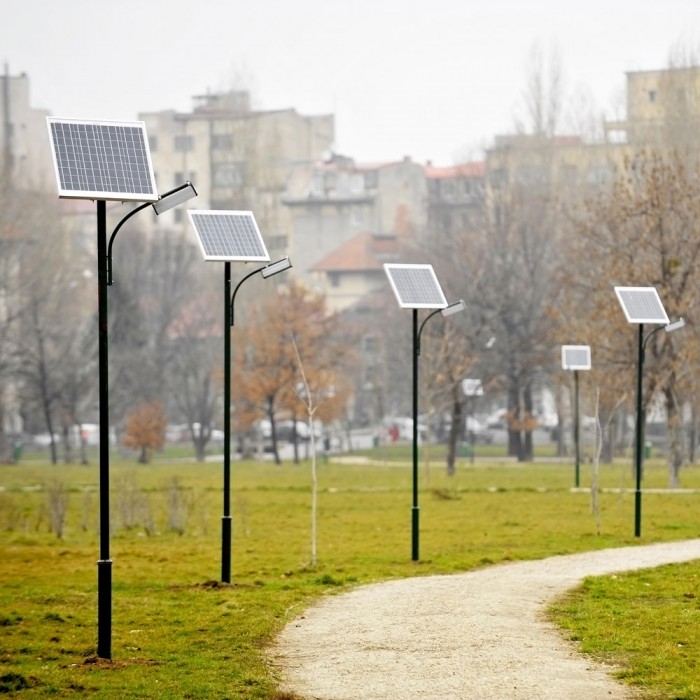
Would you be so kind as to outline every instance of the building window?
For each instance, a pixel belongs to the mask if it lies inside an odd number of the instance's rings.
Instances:
[[[211,148],[214,150],[232,150],[233,146],[233,135],[228,133],[224,134],[213,134],[212,137]]]
[[[243,186],[245,181],[245,163],[230,163],[219,163],[214,166],[213,177],[213,184],[217,187],[228,187],[239,188]]]
[[[365,354],[376,355],[378,354],[379,346],[379,342],[377,336],[373,334],[367,334],[362,338],[363,346],[363,351]]]
[[[336,272],[328,272],[328,278],[330,286],[335,288],[339,287],[340,283],[340,275]]]
[[[324,195],[324,177],[323,172],[315,171],[312,174],[310,186],[310,192],[312,196],[320,197]]]
[[[366,190],[378,188],[378,172],[375,170],[369,170],[364,173],[364,186]]]
[[[578,180],[578,171],[576,165],[570,164],[562,164],[560,171],[560,176],[561,182],[567,185],[576,185]]]
[[[360,227],[364,226],[364,217],[363,215],[364,211],[362,206],[358,205],[353,205],[350,209],[350,213],[351,223],[353,227]]]
[[[603,184],[611,181],[613,176],[610,168],[604,165],[600,165],[598,166],[593,166],[588,170],[586,178],[587,183],[596,185]]]
[[[648,93],[648,97],[650,102],[656,102],[657,93],[656,90],[649,90]]]
[[[153,152],[157,151],[158,141],[157,136],[148,136],[149,147],[151,152]]]
[[[286,235],[273,235],[271,236],[266,236],[266,246],[269,251],[283,251],[287,249],[288,245],[288,239]]]
[[[174,138],[174,147],[175,151],[182,152],[188,152],[194,150],[194,137],[190,135],[176,135]]]

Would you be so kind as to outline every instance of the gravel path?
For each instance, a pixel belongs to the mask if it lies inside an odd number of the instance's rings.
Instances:
[[[269,653],[283,680],[281,687],[309,700],[405,700],[419,698],[427,700],[516,699],[597,700],[601,698],[633,698],[635,692],[613,680],[604,668],[581,656],[543,616],[542,611],[553,599],[579,583],[585,577],[700,559],[700,539],[622,548],[501,565],[462,574],[405,579],[360,587],[346,594],[325,598],[284,629]]]

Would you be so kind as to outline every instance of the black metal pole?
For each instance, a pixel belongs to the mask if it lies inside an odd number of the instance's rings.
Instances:
[[[574,438],[575,454],[575,486],[577,489],[580,485],[580,425],[579,402],[579,374],[578,370],[574,370],[575,402]]]
[[[634,533],[635,537],[641,537],[641,517],[642,495],[641,489],[642,475],[643,441],[643,402],[642,398],[643,382],[644,347],[643,330],[643,324],[639,324],[638,349],[637,387],[636,414],[636,441],[635,464],[635,520]]]
[[[98,562],[98,636],[97,653],[100,658],[111,659],[112,572],[112,562],[110,558],[109,450],[108,363],[108,324],[106,256],[107,248],[106,225],[106,201],[97,200],[97,246],[98,268],[98,314],[99,336],[98,343],[99,365],[99,445],[100,465],[99,469],[100,491],[100,558]]]
[[[224,336],[224,456],[223,489],[222,542],[222,582],[231,583],[232,520],[230,506],[230,453],[231,431],[230,411],[231,395],[231,328],[232,322],[231,313],[231,263],[227,261],[224,266],[224,303],[225,307],[224,316],[225,321]]]
[[[412,561],[419,561],[419,516],[418,493],[418,368],[419,346],[418,319],[418,310],[414,308],[413,313],[413,394],[413,416],[412,476],[413,480],[412,509]]]

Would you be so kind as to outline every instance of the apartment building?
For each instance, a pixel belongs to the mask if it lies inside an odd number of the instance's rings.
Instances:
[[[626,76],[626,117],[622,120],[604,122],[604,130],[608,141],[636,146],[648,146],[661,138],[672,141],[691,138],[697,140],[698,129],[700,125],[700,66],[691,66],[656,70],[628,72]]]
[[[30,100],[30,83],[27,74],[11,75],[6,64],[4,72],[0,77],[0,178],[7,181],[16,189],[39,191],[55,191],[55,182],[45,119],[50,114],[47,110],[32,108]]]
[[[357,275],[353,276],[352,291],[342,289],[344,283],[350,283],[347,274],[341,282],[339,274],[345,270],[342,260],[347,254],[357,258],[359,248],[368,251],[359,256],[373,255],[370,249],[393,237],[402,240],[413,240],[425,225],[426,182],[423,167],[407,158],[399,162],[358,164],[351,158],[334,154],[325,160],[293,169],[282,202],[287,207],[291,221],[290,252],[295,262],[295,273],[307,283],[338,298],[345,296],[344,305],[373,287],[358,285]],[[342,268],[335,269],[339,262]]]
[[[334,119],[332,115],[303,116],[293,109],[258,111],[251,108],[249,94],[245,91],[233,91],[221,94],[207,94],[196,98],[192,112],[182,113],[171,110],[140,114],[139,118],[145,122],[158,189],[161,193],[188,180],[193,182],[200,196],[187,205],[199,209],[253,210],[271,256],[285,255],[289,247],[288,237],[290,226],[288,211],[282,202],[289,172],[297,166],[317,161],[331,148],[334,140]],[[163,215],[163,224],[177,229],[185,226],[186,214],[182,206]]]
[[[427,223],[425,235],[439,241],[454,235],[476,229],[482,226],[485,219],[485,193],[486,165],[484,161],[463,163],[445,167],[438,167],[429,162],[424,169],[427,185]]]

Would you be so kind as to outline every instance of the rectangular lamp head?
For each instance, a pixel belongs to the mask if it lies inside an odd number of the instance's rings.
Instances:
[[[672,332],[681,328],[685,327],[685,321],[682,316],[679,319],[666,325],[664,329],[667,333]]]
[[[292,264],[288,256],[284,258],[271,264],[264,267],[261,271],[261,275],[263,278],[267,278],[277,274],[292,267]]]
[[[458,313],[466,309],[466,303],[462,300],[458,301],[440,310],[440,313],[445,317]]]
[[[164,194],[155,202],[152,205],[155,212],[158,215],[176,206],[197,196],[197,192],[190,181]]]

